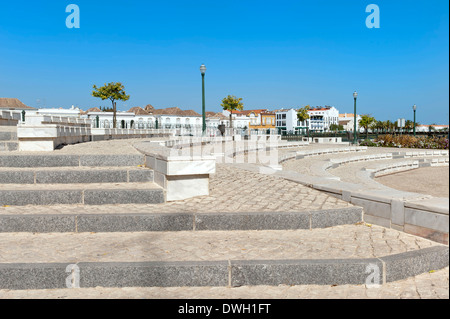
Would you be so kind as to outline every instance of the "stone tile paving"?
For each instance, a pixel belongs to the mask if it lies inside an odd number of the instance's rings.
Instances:
[[[75,289],[41,290],[28,290],[24,291],[0,290],[0,299],[449,299],[449,266],[444,269],[422,274],[392,283],[387,283],[377,288],[369,288],[363,285],[320,286],[316,285],[289,286],[285,285],[275,286],[244,286],[235,288],[219,287],[182,287],[160,288],[109,288]]]
[[[441,245],[425,239],[394,230],[372,225],[368,226],[360,224],[340,226],[325,229],[269,231],[203,231],[112,233],[56,233],[46,234],[16,233],[0,234],[0,263],[49,263],[102,262],[179,261],[259,260],[317,259],[374,258]]]
[[[216,172],[210,179],[210,195],[185,200],[154,205],[109,205],[88,207],[70,205],[10,207],[0,207],[0,214],[80,214],[87,213],[91,214],[104,213],[150,213],[155,212],[159,213],[184,212],[297,212],[303,211],[333,209],[349,207],[353,205],[333,197],[294,182],[270,175],[259,174],[242,170],[226,164],[218,164]]]

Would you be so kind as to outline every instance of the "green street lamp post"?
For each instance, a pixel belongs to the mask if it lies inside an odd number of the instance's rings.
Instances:
[[[357,117],[356,104],[358,93],[356,91],[353,93],[354,101],[354,131],[353,144],[356,145],[357,143]]]
[[[416,114],[417,106],[415,105],[413,106],[414,116],[413,132],[414,138],[416,135]]]
[[[202,76],[202,132],[203,136],[205,135],[206,131],[206,116],[205,97],[205,79],[206,67],[203,63],[200,68],[200,69]]]

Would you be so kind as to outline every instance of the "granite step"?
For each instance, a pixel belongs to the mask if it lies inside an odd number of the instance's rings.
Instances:
[[[164,190],[157,185],[151,182],[145,183],[116,183],[68,184],[0,184],[0,206],[16,206],[39,205],[81,204],[86,205],[125,204],[154,204],[163,203],[165,200]]]
[[[145,182],[153,182],[153,170],[142,167],[62,167],[40,168],[0,168],[0,184],[61,184],[84,183],[122,183]]]
[[[340,225],[351,225],[363,222],[363,212],[361,207],[350,207],[337,209],[296,212],[234,212],[212,213],[191,211],[187,209],[178,211],[169,203],[164,204],[136,204],[92,206],[76,205],[9,207],[0,207],[0,233],[28,232],[39,233],[101,232],[105,233],[126,232],[141,232],[150,231],[154,232],[201,231],[246,231],[293,230],[310,230],[333,227]]]
[[[19,147],[19,143],[14,141],[0,141],[0,152],[8,152],[17,151]]]
[[[22,233],[0,234],[0,288],[13,290],[106,287],[190,287],[215,286],[230,287],[268,285],[339,285],[382,284],[403,279],[423,273],[444,268],[449,264],[448,247],[428,240],[381,227],[360,224],[313,230],[271,231],[140,232],[132,233],[94,233],[40,234]]]
[[[18,141],[17,136],[17,132],[11,131],[6,131],[0,130],[0,142],[5,142],[16,141],[16,142]]]
[[[123,166],[132,167],[136,167],[141,165],[145,165],[145,156],[142,154],[120,154],[108,155],[104,154],[98,155],[89,155],[85,154],[81,155],[67,154],[53,154],[49,155],[41,154],[36,154],[38,155],[21,153],[22,154],[4,154],[0,155],[0,167],[23,168],[61,167],[119,167]]]

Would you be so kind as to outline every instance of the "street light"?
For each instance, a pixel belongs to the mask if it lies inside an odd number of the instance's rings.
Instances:
[[[413,107],[414,115],[414,119],[413,134],[415,138],[416,135],[416,114],[417,106],[415,105]]]
[[[357,123],[356,106],[356,102],[358,94],[356,91],[353,93],[354,101],[354,133],[353,144],[356,145],[357,143]]]
[[[206,67],[203,63],[200,68],[201,73],[202,77],[202,117],[203,121],[202,122],[202,135],[204,136],[206,132],[206,119],[205,100],[205,79]]]

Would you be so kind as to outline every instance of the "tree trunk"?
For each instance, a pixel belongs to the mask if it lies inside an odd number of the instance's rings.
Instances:
[[[116,126],[116,121],[117,117],[116,112],[117,114],[116,107],[116,102],[114,101],[112,102],[113,106],[113,127],[115,130]]]

